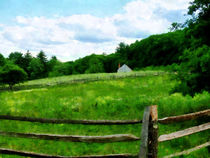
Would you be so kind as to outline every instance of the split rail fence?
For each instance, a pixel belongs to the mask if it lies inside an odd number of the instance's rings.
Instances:
[[[115,74],[111,73],[105,76],[99,76],[82,78],[73,78],[68,80],[62,81],[52,81],[48,83],[38,83],[23,85],[25,84],[20,84],[13,87],[13,90],[23,90],[36,88],[40,88],[52,86],[59,85],[67,85],[77,83],[85,83],[89,82],[102,81],[118,79],[129,78],[133,78],[147,76],[157,76],[166,74],[170,74],[169,72],[165,72],[159,71],[161,72],[152,72],[146,73],[138,72],[127,74],[120,74],[122,73]],[[0,91],[10,90],[8,86],[4,85],[0,85]]]
[[[152,106],[149,106],[145,108],[143,116],[143,120],[97,120],[99,121],[91,120],[73,120],[57,119],[53,119],[33,118],[3,115],[0,115],[0,119],[5,120],[13,120],[35,122],[43,123],[64,124],[74,124],[97,125],[117,125],[134,124],[138,124],[142,123],[141,137],[140,138],[130,134],[121,134],[101,136],[88,136],[66,135],[38,134],[32,133],[24,133],[6,132],[0,131],[0,135],[3,136],[15,137],[32,138],[51,140],[63,141],[97,143],[117,142],[128,141],[137,141],[141,140],[140,148],[138,155],[124,154],[96,155],[82,156],[69,156],[49,155],[37,153],[23,151],[11,150],[13,149],[0,148],[0,153],[3,154],[16,155],[29,157],[48,158],[147,158],[157,158],[158,152],[158,143],[178,138],[189,135],[206,130],[210,129],[210,122],[197,126],[189,128],[179,131],[168,134],[160,135],[158,138],[158,123],[163,124],[167,124],[184,121],[196,119],[202,117],[210,116],[210,109],[198,112],[177,116],[168,117],[160,119],[158,119],[158,113],[157,106],[156,105]],[[210,140],[208,142],[187,150],[166,156],[164,158],[168,158],[186,154],[188,154],[191,152],[210,145]]]

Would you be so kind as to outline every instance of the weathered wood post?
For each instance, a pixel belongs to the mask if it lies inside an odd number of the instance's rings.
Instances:
[[[149,128],[148,145],[148,158],[157,158],[158,150],[158,114],[157,105],[154,105],[150,107],[150,117]]]
[[[145,158],[147,157],[148,145],[148,134],[149,124],[150,112],[150,108],[149,106],[145,108],[143,118],[141,133],[141,140],[140,151],[138,157],[139,158]]]

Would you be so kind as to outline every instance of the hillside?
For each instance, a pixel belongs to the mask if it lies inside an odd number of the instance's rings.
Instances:
[[[151,72],[147,71],[143,72],[137,72],[141,75],[127,77],[117,78],[112,79],[110,76],[120,76],[117,74],[98,74],[67,77],[37,80],[24,83],[25,87],[42,83],[42,87],[40,88],[15,91],[5,91],[0,93],[0,115],[5,115],[20,116],[38,118],[76,119],[105,120],[127,120],[142,119],[144,107],[151,105],[158,105],[159,118],[176,115],[184,114],[208,109],[210,104],[210,95],[207,91],[201,94],[197,94],[193,97],[189,96],[184,96],[179,93],[170,94],[171,88],[176,84],[176,80],[171,80],[171,75],[166,73],[158,74],[159,72]],[[5,136],[0,136],[0,148],[5,148],[57,155],[89,155],[129,153],[136,154],[139,152],[139,141],[131,142],[109,143],[84,143],[42,140],[27,138],[17,138]],[[128,133],[140,137],[141,125],[110,125],[88,125],[46,124],[1,120],[0,126],[0,130],[5,132],[40,133],[79,135],[97,135],[124,134]],[[172,140],[167,142],[159,143],[159,157],[188,149],[204,143],[210,139],[209,134],[209,130],[199,133]],[[159,125],[159,135],[165,134],[194,126],[207,122],[208,118],[192,121],[187,121],[170,125]],[[99,80],[92,82],[80,82],[72,84],[56,85],[56,81],[65,81],[66,84],[73,79],[88,79],[98,77]],[[195,157],[206,158],[209,154],[208,148],[204,148],[184,157]],[[0,157],[16,157],[14,156],[6,156],[0,155]],[[54,86],[43,86],[47,84],[51,84]]]

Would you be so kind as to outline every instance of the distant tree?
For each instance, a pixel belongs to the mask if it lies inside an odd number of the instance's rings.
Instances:
[[[183,28],[183,24],[181,23],[173,22],[175,23],[172,23],[170,28],[169,29],[171,32],[179,30]]]
[[[50,77],[60,76],[72,74],[71,66],[70,66],[69,62],[64,63],[61,62],[57,63],[53,68],[53,72],[52,70],[49,74]]]
[[[118,53],[114,53],[109,55],[108,55],[104,57],[104,66],[105,72],[109,73],[112,72],[117,72],[118,66],[120,64],[125,63],[125,60],[120,57],[122,56]]]
[[[16,52],[10,53],[9,58],[8,57],[9,61],[10,61],[17,65],[23,69],[24,69],[25,72],[27,72],[29,79],[30,77],[29,65],[33,57],[32,56],[30,52],[28,50],[27,52],[24,56],[21,52]]]
[[[39,59],[35,58],[33,58],[30,63],[29,66],[29,70],[31,74],[31,79],[34,79],[46,77],[44,73],[44,66]]]
[[[74,68],[74,62],[72,61],[70,61],[66,63],[68,66],[68,75],[73,74]]]
[[[97,73],[104,72],[104,66],[102,62],[95,56],[96,57],[92,57],[89,61],[89,68],[84,72],[89,73]]]
[[[48,66],[47,65],[49,73],[51,71],[52,71],[55,66],[61,62],[59,61],[58,60],[56,56],[52,56],[50,60],[49,60],[47,64]]]
[[[130,49],[129,45],[125,44],[126,43],[121,42],[116,49],[116,52],[115,53],[120,55],[120,57],[122,61],[122,63],[126,63],[129,57],[130,54],[129,47]]]
[[[47,57],[43,51],[39,51],[41,52],[37,55],[37,57],[43,65],[46,65],[48,61],[47,58]]]
[[[2,67],[0,67],[0,83],[4,84],[8,84],[11,90],[12,90],[14,85],[18,83],[24,82],[27,78],[27,74],[26,73],[23,69],[18,66],[11,63],[8,63],[6,64]]]
[[[47,77],[48,75],[49,70],[47,69],[49,69],[47,64],[48,62],[47,57],[43,51],[39,51],[41,52],[37,55],[37,59],[39,60],[43,67],[43,71],[42,72],[41,77]]]
[[[11,54],[10,52],[9,59],[9,60],[13,62],[15,64],[22,68],[24,68],[23,64],[24,66],[24,58],[22,53],[20,52],[12,52]]]
[[[2,54],[0,52],[0,67],[4,65],[6,62],[6,60]]]
[[[31,62],[33,57],[32,56],[30,52],[28,50],[27,52],[24,56],[23,59],[23,63],[22,67],[25,71],[26,72],[27,72],[29,79],[30,77],[30,75],[31,73],[29,69],[30,62]]]
[[[179,57],[182,53],[184,49],[188,46],[187,41],[189,40],[185,39],[184,31],[180,30],[177,31],[171,32],[157,35],[153,35],[140,41],[137,41],[129,46],[128,65],[132,68],[140,68],[153,65],[154,66],[167,65],[175,63],[179,63]]]

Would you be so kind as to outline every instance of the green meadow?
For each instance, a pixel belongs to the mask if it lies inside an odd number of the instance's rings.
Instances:
[[[158,110],[159,118],[170,116],[184,114],[209,109],[210,105],[210,94],[207,92],[193,96],[184,96],[179,93],[170,94],[171,90],[175,85],[177,81],[171,79],[171,74],[167,73],[163,73],[160,75],[153,75],[159,73],[152,71],[136,72],[144,75],[128,77],[123,73],[124,77],[118,78],[109,78],[111,76],[120,74],[109,74],[77,75],[29,81],[23,84],[25,86],[36,85],[44,85],[38,88],[15,91],[0,91],[0,115],[7,115],[46,118],[69,119],[113,120],[125,120],[142,119],[144,107],[151,105],[158,105]],[[28,151],[56,155],[77,156],[82,155],[117,154],[127,153],[136,154],[139,153],[140,141],[130,142],[106,143],[86,143],[72,142],[52,141],[35,139],[0,136],[0,148],[7,148],[17,150]],[[7,132],[42,133],[76,135],[93,135],[98,136],[114,134],[131,134],[140,137],[141,129],[141,124],[131,125],[87,125],[53,124],[47,124],[24,122],[16,121],[0,120],[0,130]],[[197,146],[210,140],[209,130],[206,131],[165,142],[159,143],[158,152],[159,157],[182,151]],[[188,121],[166,125],[159,124],[159,135],[165,134],[188,128],[194,126],[207,122],[209,118],[203,118],[198,120]],[[204,148],[182,157],[192,158],[196,157],[203,158],[210,157],[209,148]],[[99,81],[67,84],[69,81],[77,79],[85,79],[97,77]],[[17,157],[19,156],[0,155],[0,157]],[[67,83],[62,85],[56,85],[57,81]],[[53,86],[43,86],[49,84]]]

